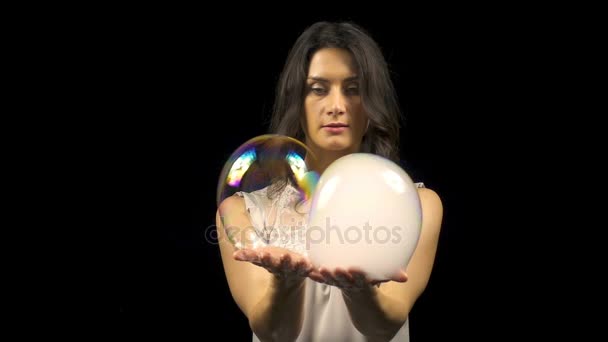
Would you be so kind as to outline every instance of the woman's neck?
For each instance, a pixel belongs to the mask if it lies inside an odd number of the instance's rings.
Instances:
[[[307,154],[305,157],[305,162],[309,170],[315,171],[320,175],[322,175],[329,165],[339,158],[352,153],[356,152],[349,149],[345,150],[335,151],[320,150],[313,147],[309,147],[311,151],[314,155],[314,157]]]

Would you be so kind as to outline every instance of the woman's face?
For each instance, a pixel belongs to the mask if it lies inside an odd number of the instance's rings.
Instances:
[[[355,62],[348,50],[334,48],[325,48],[317,51],[312,57],[308,73],[306,92],[304,103],[305,114],[306,144],[318,150],[357,152],[366,129],[367,123],[367,118],[362,106]]]

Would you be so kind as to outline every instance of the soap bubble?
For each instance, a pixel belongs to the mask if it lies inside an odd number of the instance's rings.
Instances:
[[[422,209],[417,187],[405,170],[395,163],[377,155],[366,153],[354,153],[335,160],[325,171],[321,177],[314,193],[309,216],[307,248],[309,258],[315,267],[336,268],[357,268],[363,271],[370,277],[377,280],[390,279],[406,269],[418,243],[422,227]]]
[[[225,235],[236,248],[255,248],[271,245],[298,251],[305,243],[305,227],[312,194],[319,177],[317,173],[309,169],[309,163],[314,160],[314,155],[303,143],[296,139],[281,135],[262,135],[246,141],[230,155],[222,170],[218,183],[216,203],[219,209]]]

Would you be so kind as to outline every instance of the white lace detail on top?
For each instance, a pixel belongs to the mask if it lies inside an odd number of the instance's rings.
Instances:
[[[250,193],[242,192],[235,193],[244,198],[247,210],[260,242],[266,245],[285,248],[302,254],[307,255],[305,247],[306,237],[306,224],[308,217],[309,203],[304,201],[300,192],[289,183],[281,192],[269,198],[268,193],[268,187]]]

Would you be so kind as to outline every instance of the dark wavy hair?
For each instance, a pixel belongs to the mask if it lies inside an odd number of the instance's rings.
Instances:
[[[382,156],[399,163],[399,133],[402,122],[401,112],[386,60],[380,48],[368,32],[356,24],[349,22],[318,22],[307,28],[299,37],[291,49],[277,84],[270,128],[272,133],[284,135],[303,141],[305,137],[302,125],[304,99],[309,66],[312,57],[317,50],[324,48],[342,48],[351,52],[358,68],[359,88],[363,107],[370,121],[369,128],[362,141],[361,151]]]

